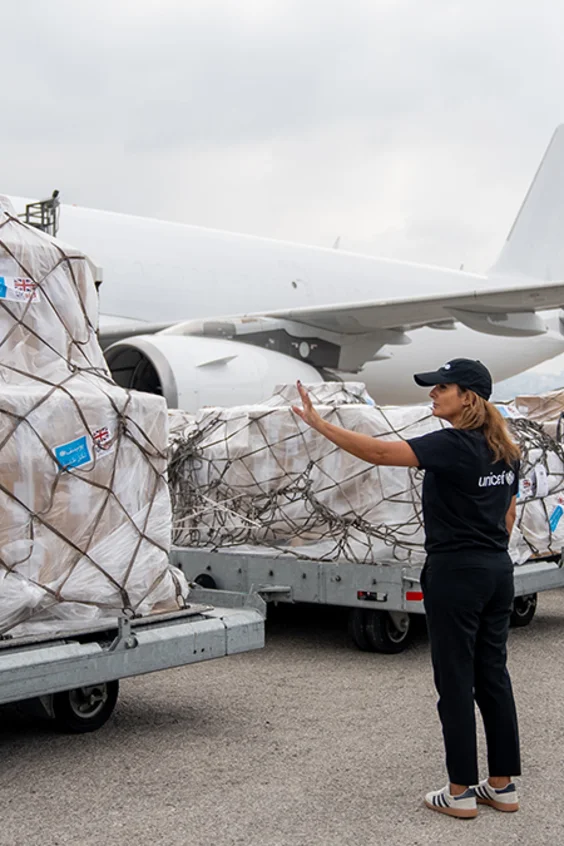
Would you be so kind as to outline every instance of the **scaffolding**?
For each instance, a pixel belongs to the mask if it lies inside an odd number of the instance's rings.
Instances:
[[[56,237],[59,226],[59,208],[60,204],[59,195],[59,190],[55,190],[50,198],[32,203],[26,205],[25,212],[19,216],[25,221],[25,223],[50,235]]]

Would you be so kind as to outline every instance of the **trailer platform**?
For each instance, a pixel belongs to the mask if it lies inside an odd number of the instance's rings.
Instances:
[[[97,729],[108,719],[116,703],[120,679],[235,654],[264,647],[265,604],[258,596],[248,597],[216,590],[210,603],[210,592],[197,588],[190,594],[195,603],[181,611],[132,619],[121,617],[109,622],[68,633],[0,640],[0,705],[31,700],[42,712],[56,720],[61,728],[78,733]]]
[[[423,595],[420,584],[421,565],[403,565],[395,561],[363,564],[326,562],[298,558],[288,553],[273,554],[259,549],[251,551],[223,550],[219,551],[174,547],[170,560],[182,569],[188,580],[202,585],[208,589],[219,588],[245,593],[256,592],[268,602],[325,604],[350,608],[349,631],[356,645],[362,649],[389,653],[402,651],[408,644],[412,634],[412,615],[424,615]],[[564,586],[564,570],[561,557],[533,560],[515,567],[515,602],[511,621],[514,626],[526,626],[534,616],[539,592]]]

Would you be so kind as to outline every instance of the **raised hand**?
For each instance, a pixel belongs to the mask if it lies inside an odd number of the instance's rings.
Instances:
[[[318,429],[322,419],[318,413],[314,408],[308,392],[298,379],[297,387],[302,403],[302,407],[296,406],[292,406],[292,410],[307,424],[313,428]]]

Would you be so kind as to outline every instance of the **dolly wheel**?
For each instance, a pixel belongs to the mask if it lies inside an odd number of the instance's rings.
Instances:
[[[357,647],[363,651],[372,651],[365,631],[366,609],[362,608],[352,608],[349,613],[348,624],[348,628],[349,636]]]
[[[388,654],[396,654],[404,651],[412,640],[413,630],[409,614],[402,612],[390,612],[383,610],[371,610],[366,612],[365,631],[368,642],[372,651]]]
[[[535,614],[537,606],[537,593],[526,595],[527,596],[516,597],[514,601],[513,610],[510,617],[510,625],[513,627],[523,627],[528,625],[532,620]]]
[[[194,580],[194,582],[204,589],[214,590],[217,589],[217,584],[214,578],[210,575],[206,573],[202,573],[197,576]]]
[[[53,708],[56,726],[61,732],[77,734],[95,731],[105,724],[111,715],[117,702],[119,690],[119,681],[114,681],[103,683],[61,692],[54,695],[53,700]]]

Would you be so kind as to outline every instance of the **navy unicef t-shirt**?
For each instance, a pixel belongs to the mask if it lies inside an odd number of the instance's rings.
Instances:
[[[508,541],[505,518],[513,496],[518,492],[519,461],[515,461],[511,467],[501,460],[492,464],[492,457],[482,430],[466,430],[446,428],[407,441],[414,451],[421,468],[425,470],[422,499],[426,538],[425,548],[428,553],[470,550],[507,551]]]

